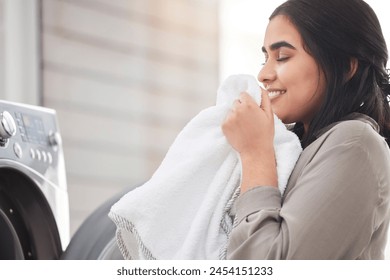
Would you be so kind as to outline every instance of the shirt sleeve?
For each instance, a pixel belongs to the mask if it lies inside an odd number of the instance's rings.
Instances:
[[[365,127],[360,135],[352,138],[331,136],[323,144],[302,170],[295,184],[288,193],[282,204],[282,199],[278,189],[271,187],[257,187],[241,195],[236,202],[236,211],[237,225],[233,228],[228,245],[228,259],[357,259],[370,242],[373,233],[383,219],[378,213],[377,209],[380,202],[379,189],[381,177],[380,172],[376,171],[378,157],[383,157],[383,150],[369,150],[378,143],[371,143],[363,133],[369,128]]]

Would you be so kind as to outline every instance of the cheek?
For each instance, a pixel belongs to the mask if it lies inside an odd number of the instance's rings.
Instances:
[[[303,67],[305,66],[298,64],[287,64],[280,66],[277,70],[277,74],[278,78],[282,83],[282,84],[287,90],[291,90],[300,87],[305,88],[303,87],[307,87],[307,84],[312,82],[311,77],[307,77],[313,75]]]
[[[294,69],[281,69],[280,74],[284,76],[286,80],[286,85],[287,89],[293,96],[296,102],[307,102],[312,99],[314,95],[318,92],[319,88],[319,75],[317,69],[315,65],[310,65],[310,61],[308,64],[295,65]]]
[[[318,101],[317,99],[319,87],[319,78],[318,71],[309,67],[306,65],[299,65],[295,64],[294,67],[280,67],[277,72],[279,80],[282,84],[282,86],[286,88],[288,93],[284,98],[276,99],[272,104],[274,112],[283,122],[288,123],[299,121],[306,118],[314,110]]]
[[[297,64],[293,67],[281,67],[278,71],[278,77],[288,92],[288,98],[291,103],[297,103],[304,102],[312,90],[314,82],[311,77],[312,73],[305,71],[299,71],[303,68]]]

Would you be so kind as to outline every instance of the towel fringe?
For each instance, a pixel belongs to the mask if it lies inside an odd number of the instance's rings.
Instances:
[[[134,259],[128,249],[122,235],[122,231],[126,231],[131,233],[135,238],[137,242],[138,247],[143,257],[147,260],[157,260],[150,251],[145,245],[142,240],[133,223],[122,217],[112,212],[110,212],[108,216],[115,222],[117,226],[116,235],[117,243],[120,250],[125,259],[130,260]],[[235,216],[232,212],[234,203],[238,197],[240,193],[240,188],[238,188],[234,191],[232,196],[225,206],[223,216],[220,223],[220,227],[229,238],[231,232],[234,226]],[[225,260],[227,255],[227,246],[228,242],[221,248],[219,256],[219,260]]]
[[[237,187],[234,192],[232,196],[225,206],[222,219],[220,225],[221,229],[224,231],[227,236],[227,240],[223,247],[222,247],[219,255],[219,259],[221,260],[225,260],[227,256],[227,248],[230,235],[231,232],[235,225],[235,222],[236,218],[234,213],[233,212],[233,207],[235,200],[239,197],[240,193],[240,187]]]
[[[156,260],[156,259],[142,241],[140,236],[133,223],[122,217],[110,211],[109,216],[117,225],[116,236],[119,249],[123,255],[125,259],[132,260],[133,258],[127,248],[122,236],[122,231],[126,231],[133,234],[137,242],[138,247],[143,256],[147,260]]]

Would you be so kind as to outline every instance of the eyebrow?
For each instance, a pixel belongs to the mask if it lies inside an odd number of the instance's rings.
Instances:
[[[270,45],[270,50],[272,50],[273,51],[278,49],[282,47],[286,47],[294,50],[296,49],[294,46],[289,43],[285,41],[279,41],[281,42],[277,42]],[[262,50],[262,52],[267,53],[267,51],[265,47],[263,45]]]

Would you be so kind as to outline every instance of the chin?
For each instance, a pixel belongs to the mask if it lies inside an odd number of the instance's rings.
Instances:
[[[274,111],[275,115],[285,124],[290,124],[296,122],[291,120],[290,119],[282,114],[279,113]]]
[[[282,113],[280,113],[278,109],[273,106],[272,105],[273,112],[284,124],[284,119],[285,119]]]

